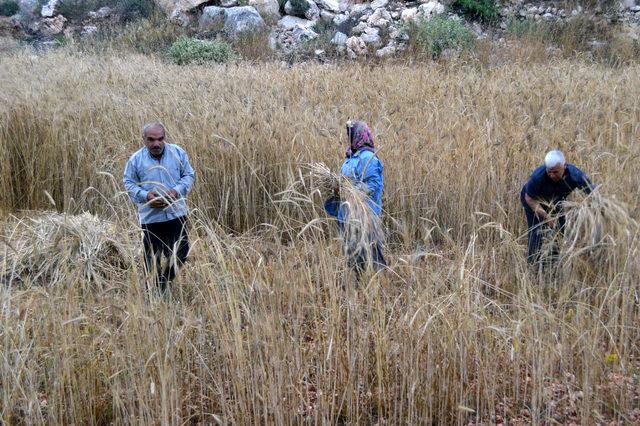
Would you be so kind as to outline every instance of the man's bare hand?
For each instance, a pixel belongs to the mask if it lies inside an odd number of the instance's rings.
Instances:
[[[172,189],[167,192],[167,197],[172,200],[177,200],[179,197],[179,195],[175,189]]]
[[[164,199],[162,199],[159,195],[155,193],[150,191],[147,195],[147,200],[152,208],[164,208],[168,205],[167,204]]]

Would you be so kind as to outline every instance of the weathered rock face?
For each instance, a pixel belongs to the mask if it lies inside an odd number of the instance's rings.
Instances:
[[[166,16],[171,16],[175,10],[185,12],[191,11],[204,4],[209,0],[154,0],[154,3],[168,15]]]
[[[237,37],[246,34],[253,33],[265,30],[266,26],[264,21],[256,9],[250,6],[243,6],[225,9],[225,21],[223,29],[228,36],[233,37]]]
[[[281,15],[278,0],[250,0],[248,5],[254,7],[264,20],[275,22],[280,19]]]
[[[204,8],[201,16],[199,20],[199,32],[214,32],[222,30],[224,27],[226,17],[224,8],[215,6],[209,6]]]
[[[312,20],[317,20],[320,15],[320,10],[317,4],[312,0],[297,0],[295,3],[290,0],[285,3],[285,13],[288,15],[300,17]]]
[[[61,4],[61,0],[50,0],[45,4],[44,4],[41,10],[41,16],[47,18],[48,18],[52,17],[58,13],[58,10]]]
[[[304,19],[292,16],[285,16],[278,22],[278,26],[285,30],[291,30],[298,26],[307,27],[305,28],[310,28],[314,26],[314,22],[309,20]]]
[[[214,6],[209,6],[204,8],[199,21],[199,30],[202,32],[211,32],[224,31],[229,37],[237,37],[243,34],[261,31],[266,28],[264,21],[254,7],[249,6],[225,8]]]
[[[64,30],[65,25],[67,21],[65,17],[61,15],[57,15],[56,17],[50,18],[46,18],[41,21],[39,29],[42,34],[47,36],[51,36],[61,34]]]

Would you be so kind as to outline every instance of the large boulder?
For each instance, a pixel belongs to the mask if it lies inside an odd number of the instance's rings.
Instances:
[[[204,8],[198,24],[200,32],[217,32],[223,30],[229,37],[237,37],[243,34],[252,33],[264,30],[266,26],[264,21],[255,8],[248,6],[225,8],[214,6],[209,6]]]
[[[249,0],[248,5],[254,7],[263,18],[264,19],[270,22],[275,22],[280,19],[280,8],[278,0]]]
[[[61,5],[61,1],[59,0],[50,0],[42,6],[41,12],[41,16],[46,18],[50,18],[57,14]]]
[[[46,36],[52,36],[57,35],[63,33],[67,19],[61,15],[57,15],[56,17],[50,18],[44,18],[40,23],[39,29],[40,33]]]
[[[296,43],[300,44],[300,43],[312,40],[318,37],[318,34],[310,28],[300,26],[296,26],[292,31],[293,37]]]
[[[292,16],[284,16],[278,23],[279,27],[285,30],[291,30],[298,26],[300,26],[308,28],[312,28],[315,24],[313,21],[300,18]]]
[[[424,19],[430,19],[437,15],[443,14],[445,11],[444,5],[437,1],[433,0],[419,6],[418,8],[418,12],[422,17]]]
[[[349,37],[345,34],[341,32],[336,32],[334,36],[331,41],[332,44],[339,46],[345,46],[347,42],[348,38]]]
[[[341,11],[340,6],[338,0],[317,0],[317,5],[322,9],[332,12],[337,13]]]
[[[221,30],[224,28],[226,16],[225,11],[226,9],[220,7],[214,6],[209,6],[204,8],[201,15],[198,23],[200,32],[216,32]]]
[[[266,26],[265,22],[255,8],[250,6],[243,6],[225,9],[225,21],[223,29],[228,36],[232,37],[236,37],[265,30]]]
[[[317,20],[320,15],[320,10],[316,3],[312,0],[288,0],[285,4],[285,14],[305,18],[311,20]]]
[[[367,22],[370,26],[376,27],[383,28],[389,25],[392,21],[392,17],[390,13],[386,10],[382,8],[377,8],[374,12],[368,19]]]
[[[367,28],[361,36],[360,38],[364,43],[368,45],[372,45],[378,47],[382,45],[382,40],[378,28]]]
[[[187,12],[192,11],[198,7],[208,2],[208,0],[153,0],[156,5],[165,12],[166,16],[172,16],[176,12]]]

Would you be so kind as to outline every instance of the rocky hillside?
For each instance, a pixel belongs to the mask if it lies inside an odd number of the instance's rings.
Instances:
[[[532,22],[543,21],[560,22],[585,17],[621,26],[631,39],[638,40],[640,35],[640,0],[609,1],[586,7],[565,8],[564,3],[547,1],[495,3],[491,0],[415,0],[409,1],[385,0],[357,3],[350,0],[205,0],[152,0],[113,0],[89,0],[83,3],[78,0],[0,0],[0,13],[8,16],[1,18],[0,29],[18,36],[35,40],[41,45],[52,44],[61,38],[91,36],[99,31],[100,26],[147,15],[151,6],[162,12],[170,25],[183,27],[191,33],[203,38],[223,37],[234,40],[255,33],[268,34],[270,48],[277,52],[290,53],[323,35],[337,53],[354,59],[362,55],[391,56],[407,48],[409,37],[406,30],[409,26],[440,17],[457,22],[473,32],[476,37],[498,36],[514,22],[521,21]],[[93,10],[85,10],[88,4],[95,5]]]

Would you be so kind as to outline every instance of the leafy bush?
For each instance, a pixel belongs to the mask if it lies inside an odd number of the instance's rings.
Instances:
[[[301,16],[305,14],[310,7],[309,1],[305,0],[289,0],[291,4],[292,8],[292,11],[293,15],[299,15]]]
[[[462,14],[469,19],[476,20],[486,23],[496,23],[500,16],[499,9],[495,1],[496,0],[455,0],[452,5],[454,9]]]
[[[0,1],[0,16],[12,16],[19,12],[20,8],[19,4],[16,1],[12,0],[3,0],[5,1]]]
[[[129,22],[138,19],[150,18],[156,10],[155,5],[152,0],[117,0],[116,8],[121,17],[124,22]]]
[[[429,55],[433,58],[439,57],[445,49],[454,49],[458,50],[471,48],[474,42],[475,37],[472,31],[468,28],[458,19],[450,19],[441,17],[437,17],[432,19],[419,22],[409,31],[413,33],[414,42],[422,53]]]
[[[84,18],[88,12],[96,9],[102,6],[102,2],[99,0],[63,0],[59,5],[57,9],[64,17],[70,20],[80,20]]]
[[[197,39],[184,36],[178,39],[171,47],[169,51],[169,55],[173,62],[179,65],[194,63],[203,63],[208,62],[225,63],[231,61],[235,56],[233,49],[228,43],[221,41],[210,41]]]

